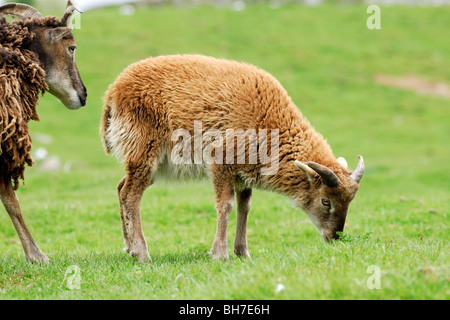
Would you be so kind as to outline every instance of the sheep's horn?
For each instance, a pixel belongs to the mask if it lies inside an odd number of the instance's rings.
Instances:
[[[363,157],[361,155],[357,157],[359,158],[358,162],[357,167],[353,173],[350,175],[351,179],[359,183],[364,173],[365,168],[364,163]]]
[[[11,4],[7,4],[0,6],[0,14],[8,14],[17,17],[22,20],[26,19],[27,18],[40,18],[44,17],[40,12],[31,6],[25,4],[9,3]]]
[[[314,180],[315,173],[316,172],[312,169],[306,164],[297,160],[295,160],[295,162],[296,166],[302,170],[307,176],[308,181],[311,182]]]
[[[66,9],[61,19],[61,23],[68,26],[70,19],[70,18],[75,10],[76,11],[80,13],[84,13],[83,12],[78,5],[75,0],[68,0],[67,4]]]
[[[306,162],[307,165],[320,175],[324,184],[329,187],[337,187],[340,183],[341,182],[335,173],[327,167],[316,163],[314,162]]]

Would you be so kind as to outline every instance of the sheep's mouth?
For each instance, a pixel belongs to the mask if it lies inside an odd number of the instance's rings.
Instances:
[[[51,86],[49,92],[60,100],[66,107],[67,108],[71,110],[77,110],[83,107],[87,104],[87,94],[81,94],[83,95],[78,94],[76,90],[72,89],[69,93],[64,93],[62,94],[53,88]]]

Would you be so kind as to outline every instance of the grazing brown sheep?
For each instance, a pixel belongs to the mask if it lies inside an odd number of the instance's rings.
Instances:
[[[277,80],[266,72],[248,64],[197,55],[176,55],[151,58],[129,66],[108,89],[104,101],[105,106],[101,126],[101,134],[106,151],[114,153],[125,165],[127,174],[118,184],[118,192],[123,233],[127,251],[142,261],[150,259],[140,220],[140,203],[143,192],[151,183],[158,170],[181,176],[185,173],[207,173],[211,176],[216,194],[217,228],[211,251],[213,258],[228,259],[227,244],[227,227],[235,196],[237,201],[237,226],[234,251],[238,256],[249,256],[246,233],[247,221],[253,187],[276,191],[290,197],[296,205],[305,211],[327,241],[337,238],[337,232],[343,230],[348,208],[358,189],[364,170],[363,158],[359,157],[358,168],[352,173],[347,169],[345,161],[335,158],[324,138],[312,128]]]
[[[61,20],[54,17],[44,17],[35,8],[22,4],[7,4],[0,7],[0,197],[17,231],[23,246],[27,259],[34,262],[49,262],[48,258],[42,253],[34,241],[23,219],[18,201],[14,192],[19,186],[19,179],[24,179],[25,165],[33,166],[33,162],[30,152],[32,144],[27,123],[31,120],[39,121],[36,110],[36,106],[39,95],[49,91],[56,96],[70,109],[77,109],[86,104],[86,91],[76,66],[74,56],[75,44],[71,28],[67,27],[70,16],[76,8],[73,1],[68,1],[66,10]],[[20,18],[19,21],[8,23],[2,14],[7,14]]]

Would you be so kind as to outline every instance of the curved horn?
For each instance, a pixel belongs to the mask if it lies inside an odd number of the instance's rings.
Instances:
[[[314,162],[306,162],[307,165],[320,175],[324,184],[329,187],[337,187],[340,183],[341,182],[335,173],[331,170],[325,166],[318,164]]]
[[[22,20],[26,19],[27,18],[40,18],[44,17],[39,11],[32,7],[28,5],[24,4],[10,3],[12,4],[7,4],[0,6],[0,14],[8,14],[17,17]]]
[[[353,173],[350,175],[351,179],[359,183],[364,173],[365,167],[363,158],[360,154],[360,156],[358,156],[358,162],[357,167]]]
[[[308,181],[311,182],[314,180],[315,173],[316,172],[309,167],[309,166],[304,163],[297,160],[295,160],[295,162],[296,166],[300,168],[307,176]]]
[[[61,19],[61,23],[67,26],[68,26],[70,19],[70,18],[75,10],[76,11],[80,13],[84,13],[83,12],[78,5],[75,0],[68,0],[67,4],[66,9]]]

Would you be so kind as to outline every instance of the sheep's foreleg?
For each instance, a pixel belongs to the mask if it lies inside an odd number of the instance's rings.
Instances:
[[[251,258],[248,251],[247,234],[247,224],[248,216],[250,209],[252,194],[252,189],[248,188],[243,190],[236,190],[237,206],[237,218],[236,233],[234,245],[234,253],[238,256]]]
[[[41,262],[48,263],[50,262],[48,258],[42,253],[34,241],[26,225],[22,215],[20,207],[19,202],[13,190],[11,181],[11,177],[0,177],[0,198],[4,206],[10,217],[17,232],[21,242],[27,259],[32,262],[41,263]]]

